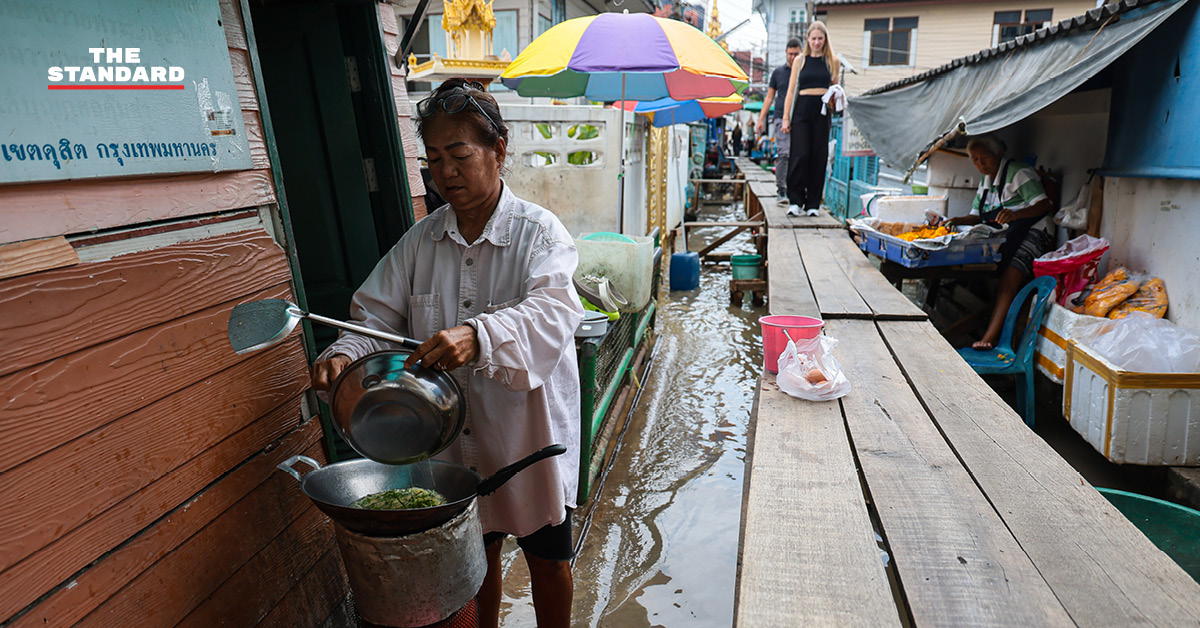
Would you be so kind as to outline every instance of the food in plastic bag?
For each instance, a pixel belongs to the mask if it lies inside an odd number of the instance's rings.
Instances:
[[[1140,278],[1132,275],[1124,268],[1119,268],[1106,276],[1092,291],[1084,300],[1081,313],[1092,316],[1104,317],[1114,308],[1126,299],[1136,293],[1141,284]]]
[[[1064,307],[1091,282],[1095,280],[1098,265],[1102,256],[1109,248],[1109,240],[1082,235],[1067,242],[1061,247],[1034,260],[1033,269],[1035,276],[1052,276],[1058,281],[1057,302]]]
[[[1141,311],[1158,318],[1164,318],[1168,305],[1168,299],[1164,282],[1158,278],[1152,278],[1141,286],[1138,291],[1108,313],[1107,317],[1111,319],[1119,319],[1124,318],[1135,312]]]
[[[825,401],[840,398],[850,391],[851,385],[831,352],[838,342],[827,336],[822,335],[815,338],[802,340],[798,343],[789,340],[788,345],[780,356],[777,382],[781,390],[791,396],[812,401]]]
[[[1144,312],[1133,312],[1126,318],[1115,320],[1106,319],[1086,322],[1077,327],[1076,342],[1084,345],[1122,370],[1146,373],[1200,373],[1200,336],[1188,329],[1180,327],[1166,319],[1160,319]]]

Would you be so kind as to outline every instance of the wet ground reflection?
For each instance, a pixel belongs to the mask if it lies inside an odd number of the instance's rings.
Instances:
[[[662,292],[657,329],[660,335],[651,374],[600,495],[575,570],[575,625],[580,627],[725,626],[731,625],[747,425],[762,354],[757,320],[766,310],[746,304],[739,308],[729,307],[729,265],[703,267],[700,290],[687,293]],[[504,626],[534,626],[533,613],[524,564],[511,549],[504,554],[510,568],[505,587]],[[701,220],[733,220],[740,217],[740,207],[714,206],[702,214]],[[721,228],[689,233],[693,248],[724,233]],[[742,234],[720,251],[752,252],[748,237]]]

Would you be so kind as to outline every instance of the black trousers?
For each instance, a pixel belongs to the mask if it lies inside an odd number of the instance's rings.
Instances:
[[[822,104],[821,97],[797,95],[793,104],[790,135],[790,149],[787,180],[787,192],[790,203],[806,209],[821,207],[828,154],[828,142],[830,130],[830,117],[821,113]]]

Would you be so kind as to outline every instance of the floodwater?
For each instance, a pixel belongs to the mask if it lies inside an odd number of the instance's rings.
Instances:
[[[761,367],[761,343],[757,320],[766,309],[751,307],[748,294],[741,308],[729,306],[729,265],[703,266],[698,291],[669,293],[665,274],[657,324],[659,336],[650,374],[600,494],[592,496],[595,506],[586,525],[582,519],[590,504],[578,511],[575,525],[587,528],[575,566],[574,626],[582,627],[728,627],[732,622],[747,427],[757,374]],[[525,565],[510,539],[503,557],[507,571],[501,624],[507,627],[536,625]],[[706,207],[698,219],[708,221],[741,219],[740,205]],[[713,227],[688,234],[693,250],[718,237],[726,229]],[[748,235],[741,234],[718,251],[753,252]]]

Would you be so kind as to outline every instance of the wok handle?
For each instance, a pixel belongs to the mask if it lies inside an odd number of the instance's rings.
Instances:
[[[353,333],[398,344],[407,349],[414,350],[420,347],[421,343],[403,336],[373,329],[302,311],[297,308],[295,312],[315,322]]]
[[[554,444],[543,448],[524,458],[501,469],[491,476],[481,481],[476,487],[476,491],[479,496],[485,496],[493,493],[516,474],[531,465],[544,459],[560,455],[567,451],[567,447],[561,444]]]
[[[277,468],[290,474],[299,482],[302,478],[301,473],[292,466],[298,462],[302,462],[309,466],[314,470],[321,470],[321,465],[316,461],[309,457],[301,455],[294,455],[278,465]]]

